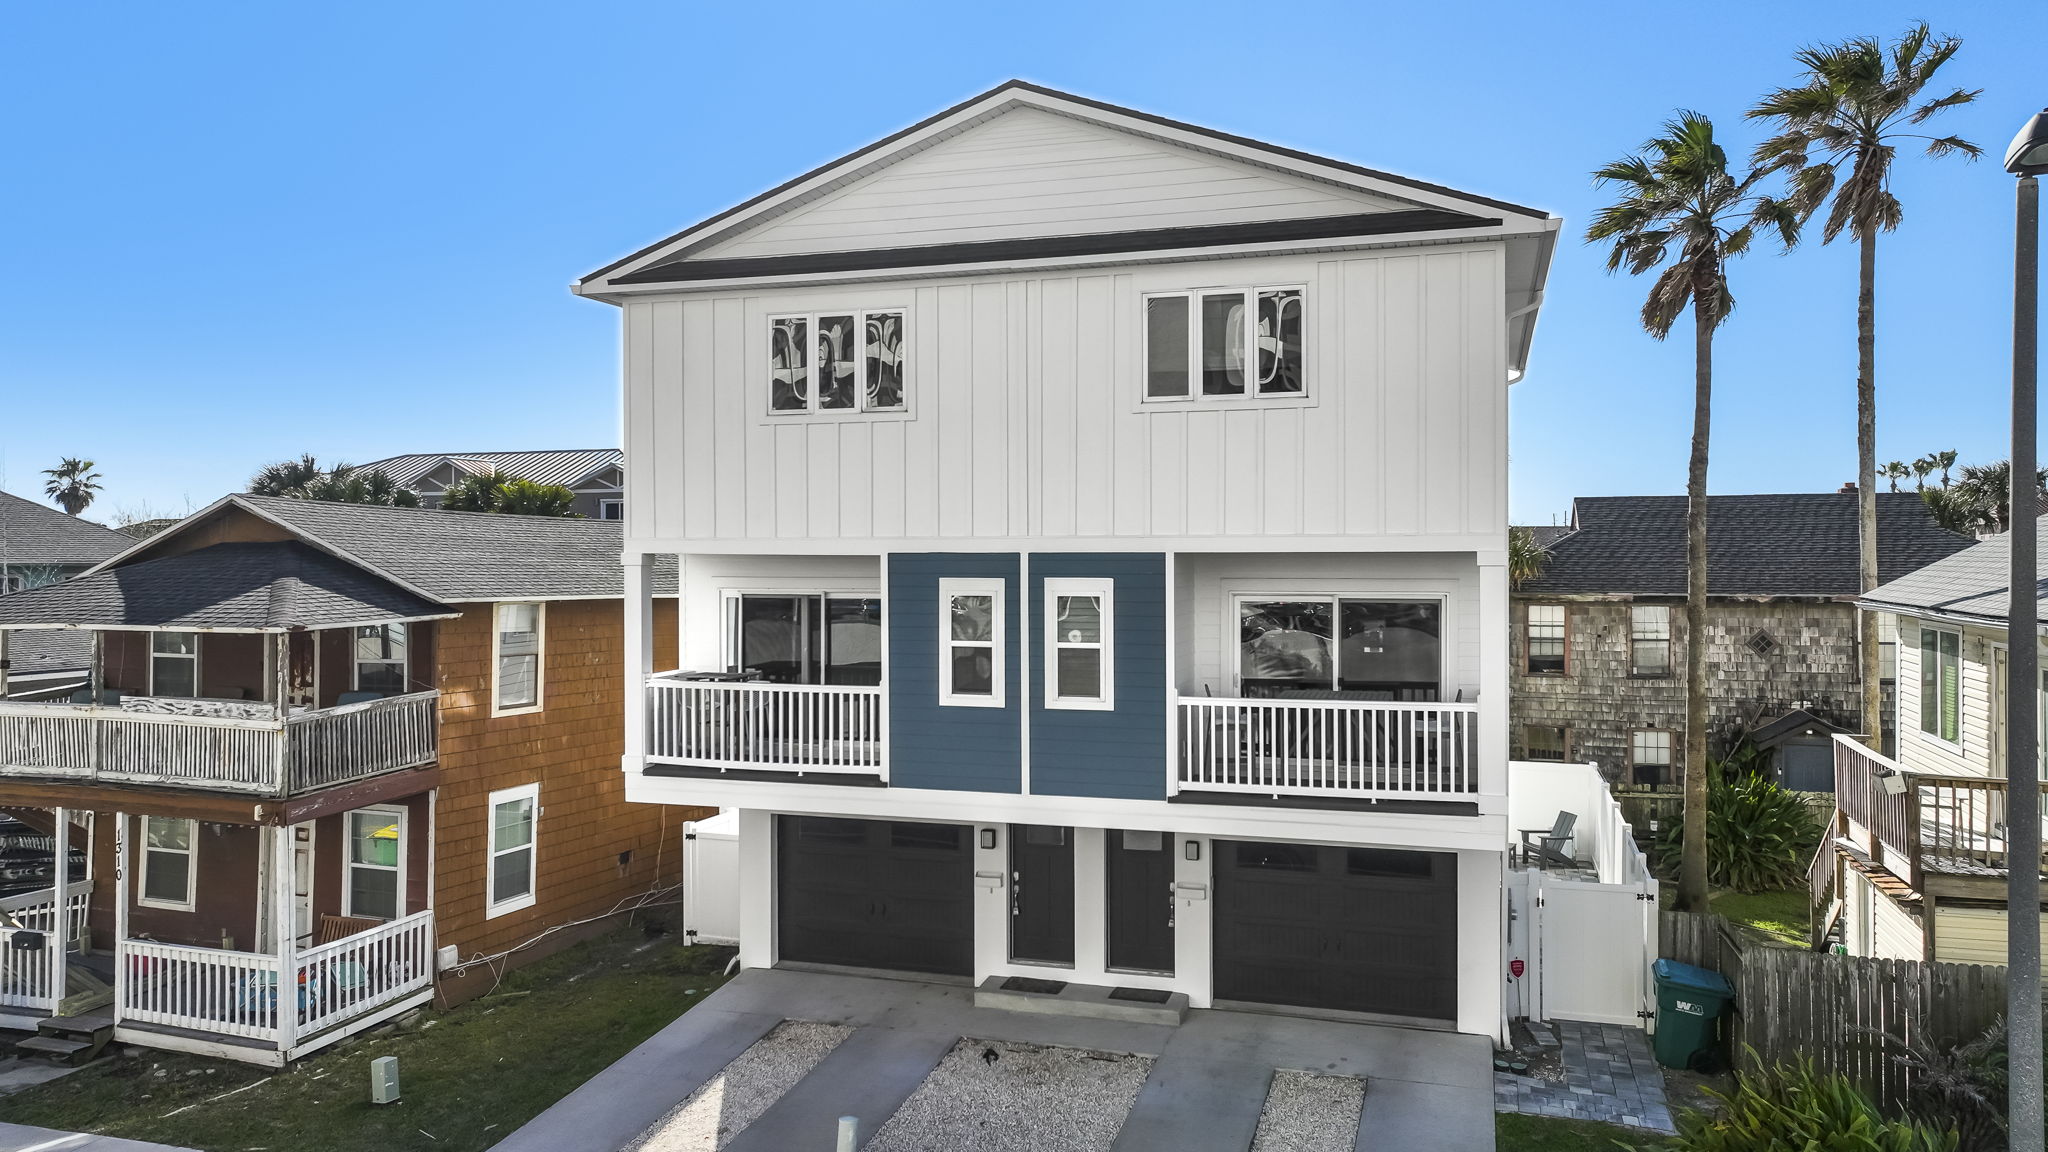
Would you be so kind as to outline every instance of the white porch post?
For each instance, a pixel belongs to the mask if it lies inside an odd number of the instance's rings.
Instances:
[[[276,1040],[280,1052],[288,1053],[295,1044],[300,990],[296,969],[296,927],[294,911],[295,882],[293,825],[281,824],[273,828],[271,913],[272,933],[279,964],[275,998]]]
[[[113,817],[114,874],[113,879],[115,913],[114,954],[115,958],[114,997],[111,1014],[118,1026],[128,999],[129,958],[126,953],[129,913],[129,899],[128,878],[131,873],[129,854],[130,831],[128,813],[118,810]]]
[[[69,837],[70,812],[66,807],[54,808],[53,853],[54,872],[52,922],[46,941],[51,969],[50,1013],[55,1016],[63,1001],[66,989],[68,934]]]
[[[624,587],[623,619],[625,662],[624,722],[625,726],[623,768],[630,772],[639,772],[647,755],[649,740],[648,694],[647,682],[653,667],[653,609],[650,554],[633,552],[623,555]]]
[[[1509,654],[1510,620],[1508,571],[1505,552],[1479,554],[1480,668],[1477,752],[1479,792],[1481,796],[1504,796],[1507,790],[1507,766],[1509,754]]]

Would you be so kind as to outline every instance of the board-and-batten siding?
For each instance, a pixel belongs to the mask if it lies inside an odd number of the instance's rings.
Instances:
[[[1994,718],[1991,665],[1994,645],[2003,641],[2003,634],[1972,626],[1939,625],[1902,616],[1898,622],[1897,675],[1896,679],[1899,762],[1909,770],[1940,774],[1980,776],[2002,774],[2002,758],[1994,760],[1991,747]],[[1920,634],[1923,627],[1962,631],[1959,728],[1960,744],[1951,744],[1921,730],[1921,665]]]
[[[1339,215],[1412,208],[1409,203],[1149,139],[1040,109],[1014,108],[956,133],[727,240],[714,241],[690,256],[721,259],[954,243]]]
[[[719,670],[727,667],[727,634],[729,627],[723,600],[727,592],[786,595],[829,593],[847,595],[882,595],[880,560],[873,556],[763,556],[695,554],[681,558],[682,602],[681,669],[692,671]]]
[[[1053,275],[633,301],[626,304],[627,535],[641,541],[955,540],[1198,537],[1398,537],[1410,542],[1504,532],[1506,396],[1500,246],[1476,245],[1336,258],[1268,258],[1148,266],[1098,275]],[[1308,289],[1307,400],[1142,404],[1142,293],[1207,286],[1304,283]],[[768,317],[776,312],[895,307],[907,311],[907,413],[847,416],[767,415]]]
[[[2005,965],[2007,958],[2006,913],[2003,908],[1985,908],[1942,905],[1936,909],[1935,959],[1948,962]],[[2048,957],[2044,957],[2043,972],[2048,975]],[[2048,930],[2048,916],[2043,916],[2044,930]]]

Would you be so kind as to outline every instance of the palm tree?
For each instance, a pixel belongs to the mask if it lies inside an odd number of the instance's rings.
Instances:
[[[1961,48],[1954,37],[1935,38],[1922,21],[1888,48],[1872,36],[1801,49],[1795,57],[1807,72],[1800,85],[1771,92],[1746,114],[1751,118],[1773,122],[1778,134],[1756,147],[1755,162],[1790,173],[1792,203],[1803,221],[1833,198],[1823,228],[1823,243],[1831,243],[1846,230],[1859,242],[1857,425],[1861,590],[1868,591],[1878,584],[1875,482],[1875,352],[1874,289],[1877,234],[1897,228],[1903,208],[1888,186],[1897,141],[1924,141],[1929,157],[1959,154],[1974,160],[1982,149],[1958,136],[1933,136],[1909,131],[1946,108],[1971,103],[1981,91],[1958,89],[1924,102],[1921,96],[1939,69]],[[1875,612],[1860,613],[1862,704],[1868,743],[1881,746],[1880,636]]]
[[[1961,475],[1953,490],[1964,506],[1971,510],[1978,530],[1995,534],[2010,530],[2011,465],[2009,460],[2000,460],[1986,465],[1964,465],[1960,471]],[[2048,490],[2048,469],[2042,469],[2037,477],[2037,494]]]
[[[1957,450],[1944,450],[1930,454],[1929,459],[1941,471],[1941,483],[1944,488],[1950,485],[1950,470],[1956,463],[1958,456]]]
[[[1733,174],[1708,117],[1685,110],[1637,152],[1593,172],[1596,183],[1621,190],[1618,200],[1598,212],[1586,233],[1587,242],[1611,241],[1607,270],[1641,274],[1671,260],[1654,281],[1640,314],[1641,324],[1655,339],[1665,339],[1688,306],[1692,311],[1695,360],[1694,413],[1687,486],[1686,743],[1683,765],[1685,799],[1678,906],[1682,910],[1707,910],[1706,830],[1708,717],[1706,696],[1707,482],[1711,412],[1713,334],[1735,306],[1725,269],[1728,261],[1747,251],[1758,229],[1770,230],[1788,250],[1797,241],[1799,221],[1791,206],[1756,191],[1764,173]]]
[[[1903,462],[1895,460],[1887,463],[1879,468],[1878,472],[1889,480],[1889,490],[1894,493],[1899,492],[1899,481],[1912,474],[1911,468]]]
[[[1527,581],[1540,576],[1549,557],[1548,549],[1537,540],[1535,534],[1529,527],[1510,527],[1508,546],[1508,573],[1512,587],[1518,587]]]
[[[1937,465],[1931,456],[1924,456],[1915,460],[1910,466],[1916,478],[1916,491],[1924,492],[1926,488],[1926,478],[1936,469]]]
[[[248,492],[256,495],[279,496],[286,495],[319,479],[325,473],[311,453],[305,453],[299,459],[274,462],[259,470],[248,482]],[[337,471],[348,471],[348,465],[337,465]]]
[[[413,491],[398,486],[384,470],[378,469],[363,470],[343,463],[306,483],[279,493],[290,498],[330,502],[406,507],[418,507],[418,497]]]
[[[92,503],[101,489],[99,472],[93,471],[95,464],[93,460],[67,457],[62,459],[60,467],[42,472],[48,478],[45,488],[46,496],[52,499],[69,515],[78,516]]]
[[[516,478],[500,470],[488,474],[469,477],[452,485],[443,492],[440,507],[446,510],[576,518],[580,515],[573,511],[575,493],[560,485],[543,485]]]

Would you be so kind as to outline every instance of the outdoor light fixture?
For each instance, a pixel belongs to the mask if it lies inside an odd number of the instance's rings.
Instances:
[[[2023,176],[2048,174],[2048,108],[2033,116],[2015,137],[2007,151],[2004,166],[2007,172],[2016,176]]]
[[[1196,840],[1187,840],[1184,845],[1184,856],[1187,861],[1199,861],[1201,857],[1201,851],[1200,842]]]
[[[997,848],[997,830],[992,827],[987,827],[980,830],[980,847],[985,850],[991,850]]]

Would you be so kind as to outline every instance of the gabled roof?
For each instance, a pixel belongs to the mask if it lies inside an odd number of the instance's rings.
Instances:
[[[1880,585],[1865,595],[1861,602],[1873,608],[1921,616],[1959,619],[1993,625],[2003,624],[2008,620],[2011,552],[2011,534],[2002,534],[1985,539],[1960,552]],[[2037,582],[2035,610],[2038,622],[2048,625],[2048,579]],[[2048,532],[2048,517],[2039,522],[2041,532]]]
[[[534,483],[570,486],[607,467],[624,463],[622,449],[594,449],[407,454],[369,462],[357,467],[362,470],[381,469],[400,487],[413,488],[421,479],[451,461],[461,470],[470,474],[487,474],[494,470]]]
[[[74,517],[55,508],[0,491],[0,560],[10,565],[92,565],[123,551],[133,541],[117,531]]]
[[[99,571],[0,598],[0,629],[37,626],[215,629],[243,631],[272,631],[364,625],[449,617],[448,609],[329,554],[294,540],[221,544]]]
[[[1708,589],[1713,596],[1853,596],[1859,591],[1857,496],[1853,493],[1711,496],[1708,505]],[[1684,496],[1585,497],[1573,501],[1573,531],[1552,542],[1542,574],[1519,585],[1517,595],[1624,594],[1677,596],[1686,592],[1685,519],[1687,501]],[[1893,579],[1971,547],[1972,539],[1939,528],[1916,493],[1878,493],[1879,578]]]

